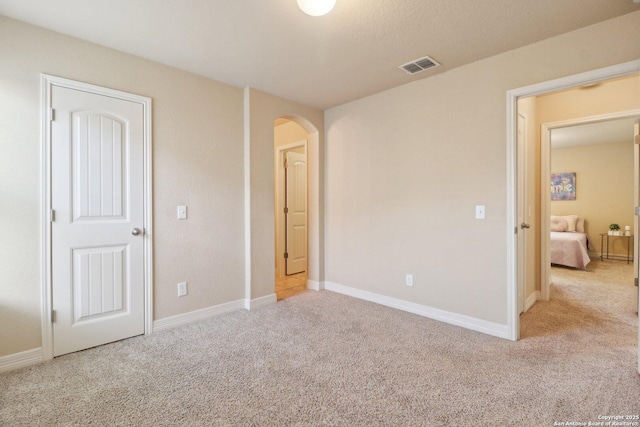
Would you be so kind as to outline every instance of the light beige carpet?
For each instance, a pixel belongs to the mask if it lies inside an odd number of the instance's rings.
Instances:
[[[553,301],[537,304],[522,317],[523,340],[514,343],[333,293],[310,291],[253,312],[238,312],[167,331],[64,356],[47,363],[0,375],[0,426],[280,426],[553,426],[555,422],[596,421],[599,415],[640,414],[640,378],[636,370],[637,321],[630,303],[635,287],[610,281],[616,263],[589,266],[598,273],[554,269],[558,284],[553,287]]]

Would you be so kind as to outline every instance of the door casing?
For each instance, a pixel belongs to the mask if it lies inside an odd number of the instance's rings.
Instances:
[[[545,123],[541,123],[541,188],[546,188],[549,182],[548,178],[551,174],[550,164],[551,162],[551,134],[552,130],[570,126],[600,122],[610,120],[640,116],[640,110],[629,110],[612,113],[577,118],[563,121]],[[541,281],[540,285],[541,289],[541,300],[548,301],[550,297],[551,274],[550,273],[550,241],[548,237],[550,232],[551,199],[543,196],[540,201],[541,223],[541,244],[540,249],[541,257]],[[634,239],[634,246],[638,240]]]
[[[51,90],[53,86],[58,86],[115,98],[137,103],[143,105],[143,118],[144,134],[143,138],[144,186],[143,194],[144,214],[144,286],[145,334],[150,334],[152,330],[153,314],[152,310],[153,294],[153,266],[152,181],[152,143],[151,130],[152,104],[150,98],[54,76],[41,74],[41,180],[41,237],[41,314],[42,356],[43,360],[53,359],[52,285],[51,220],[51,129],[50,124],[51,118]]]

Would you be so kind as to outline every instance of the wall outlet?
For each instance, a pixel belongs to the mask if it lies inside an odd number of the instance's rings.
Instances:
[[[413,287],[413,275],[411,274],[406,274],[406,286],[411,287]]]
[[[187,294],[187,282],[181,282],[177,284],[178,291],[178,295],[179,297],[188,295]]]

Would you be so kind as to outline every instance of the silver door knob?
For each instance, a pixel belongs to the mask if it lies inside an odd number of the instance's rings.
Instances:
[[[521,224],[521,229],[528,229],[530,228],[530,224],[524,223]]]
[[[133,228],[131,232],[132,235],[136,236],[140,234],[141,232],[142,231],[138,228]]]

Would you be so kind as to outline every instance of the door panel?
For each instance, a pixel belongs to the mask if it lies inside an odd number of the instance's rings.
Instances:
[[[127,129],[126,124],[117,119],[100,115],[94,112],[72,112],[71,117],[74,129],[79,134],[71,140],[73,144],[72,151],[74,167],[73,194],[74,220],[97,218],[103,220],[109,218],[122,218],[123,214],[125,190],[127,185],[126,178],[123,174],[122,165],[126,165],[126,150],[123,149],[124,133]]]
[[[132,228],[144,229],[143,130],[143,106],[137,103],[77,90],[52,86],[52,107],[55,111],[55,119],[51,125],[52,144],[51,189],[52,207],[56,214],[52,227],[52,302],[56,315],[53,331],[54,356],[99,345],[144,333],[144,260],[143,233],[132,235]]]
[[[306,158],[305,154],[290,151],[286,153],[287,164],[285,181],[286,193],[286,198],[285,202],[287,207],[286,222],[286,251],[288,255],[286,259],[286,274],[289,275],[306,271],[307,259],[307,200],[306,193],[307,189],[306,180]]]
[[[72,287],[74,310],[74,322],[79,322],[101,317],[107,314],[114,315],[125,313],[128,306],[127,296],[128,292],[126,288],[129,281],[126,275],[127,269],[127,248],[122,246],[79,249],[73,250],[73,272]]]

